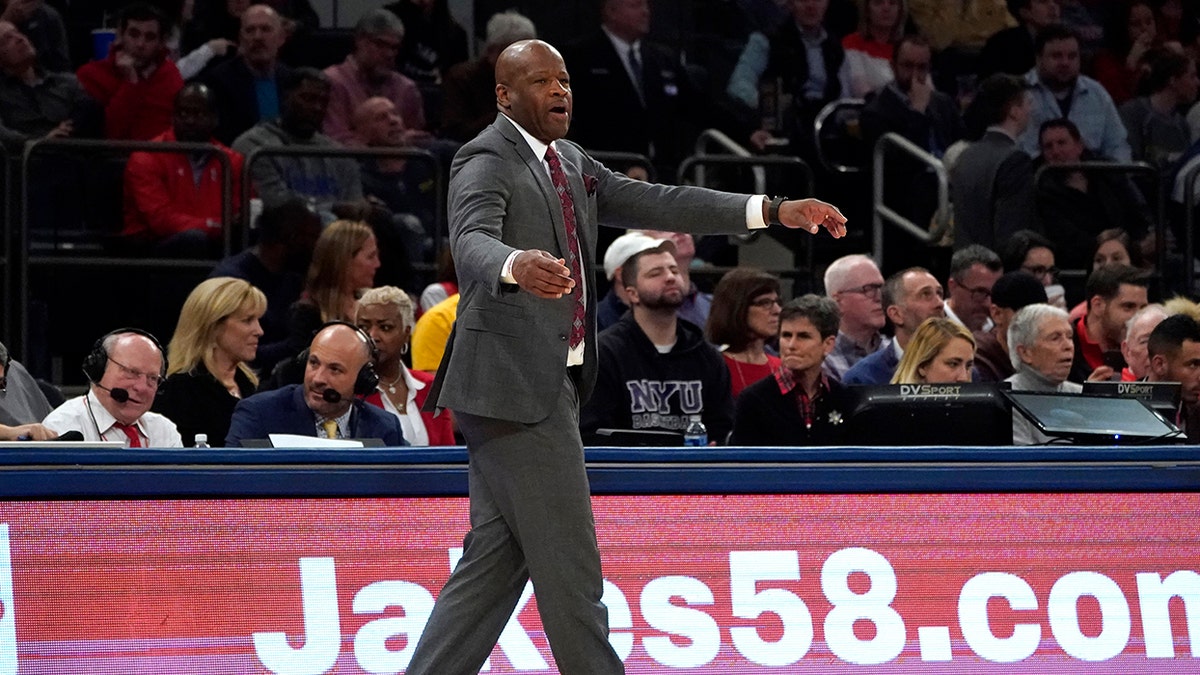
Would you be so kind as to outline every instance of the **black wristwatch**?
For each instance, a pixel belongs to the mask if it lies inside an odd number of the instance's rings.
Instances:
[[[788,198],[783,196],[775,196],[770,202],[768,210],[768,225],[782,225],[782,224],[779,218],[779,211],[782,203],[788,200]]]

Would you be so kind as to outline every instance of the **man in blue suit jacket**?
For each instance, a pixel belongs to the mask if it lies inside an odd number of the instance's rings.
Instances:
[[[942,286],[928,270],[920,267],[912,267],[893,274],[885,282],[883,289],[883,301],[885,314],[896,330],[894,338],[875,352],[862,359],[847,371],[841,382],[847,385],[871,385],[888,384],[894,374],[904,348],[919,325],[929,317],[945,317]]]
[[[244,439],[262,439],[273,433],[280,433],[332,438],[379,438],[389,447],[407,445],[397,418],[384,410],[355,399],[362,386],[360,372],[371,367],[372,346],[366,336],[349,324],[330,324],[319,331],[311,342],[303,383],[254,395],[239,402],[235,408],[226,442],[228,447],[240,447]]]

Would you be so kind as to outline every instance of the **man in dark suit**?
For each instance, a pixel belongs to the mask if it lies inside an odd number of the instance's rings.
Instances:
[[[1011,75],[997,74],[983,80],[973,105],[978,107],[980,121],[987,126],[981,138],[966,148],[952,166],[950,174],[951,195],[955,210],[955,249],[972,244],[979,244],[998,251],[1014,232],[1023,229],[1038,229],[1034,215],[1034,190],[1031,158],[1018,147],[1016,140],[1030,123],[1031,98],[1023,81]]]
[[[239,135],[264,120],[272,120],[279,116],[282,96],[277,86],[288,68],[279,61],[279,53],[287,38],[282,19],[274,9],[265,5],[252,5],[241,15],[238,55],[214,67],[200,78],[215,92],[219,110],[219,125],[215,135],[220,142],[230,146]]]
[[[275,433],[330,438],[379,438],[388,447],[407,445],[397,418],[378,407],[365,404],[357,398],[373,392],[375,387],[371,367],[373,345],[367,335],[349,324],[333,323],[318,331],[310,344],[303,384],[296,384],[257,394],[241,401],[235,407],[226,441],[227,447],[240,447],[244,439],[263,439]]]
[[[647,156],[663,171],[674,173],[674,166],[686,155],[700,128],[698,112],[711,108],[700,100],[678,58],[666,47],[646,40],[650,24],[649,0],[602,0],[601,5],[601,30],[566,50],[566,58],[572,65],[572,87],[579,95],[576,119],[572,119],[570,138],[588,150],[633,152]]]
[[[450,237],[461,293],[457,320],[427,403],[452,409],[468,448],[472,529],[465,539],[464,554],[439,597],[406,671],[410,675],[463,675],[477,673],[491,651],[530,578],[534,584],[539,612],[559,670],[565,673],[623,673],[623,665],[608,640],[607,611],[601,603],[602,577],[579,427],[579,404],[588,398],[597,375],[593,265],[598,222],[663,230],[686,226],[698,232],[737,232],[766,221],[844,236],[844,218],[834,207],[816,200],[786,200],[722,193],[695,187],[670,187],[631,180],[602,166],[565,138],[572,115],[570,78],[559,52],[542,41],[515,42],[499,56],[496,71],[499,115],[494,123],[460,150],[452,167],[449,205]]]

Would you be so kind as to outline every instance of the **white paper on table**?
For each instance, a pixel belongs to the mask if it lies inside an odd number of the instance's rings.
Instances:
[[[361,441],[346,439],[332,439],[292,434],[269,434],[268,438],[274,448],[359,448],[364,447]]]

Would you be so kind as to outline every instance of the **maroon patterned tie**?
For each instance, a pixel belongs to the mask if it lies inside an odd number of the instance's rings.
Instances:
[[[572,194],[558,155],[553,146],[549,146],[545,156],[550,169],[551,180],[558,194],[562,208],[569,251],[569,258],[567,262],[574,285],[572,294],[575,303],[574,312],[570,335],[569,346],[573,349],[583,342],[585,331],[586,313],[581,272],[581,256],[577,233],[577,227]]]

